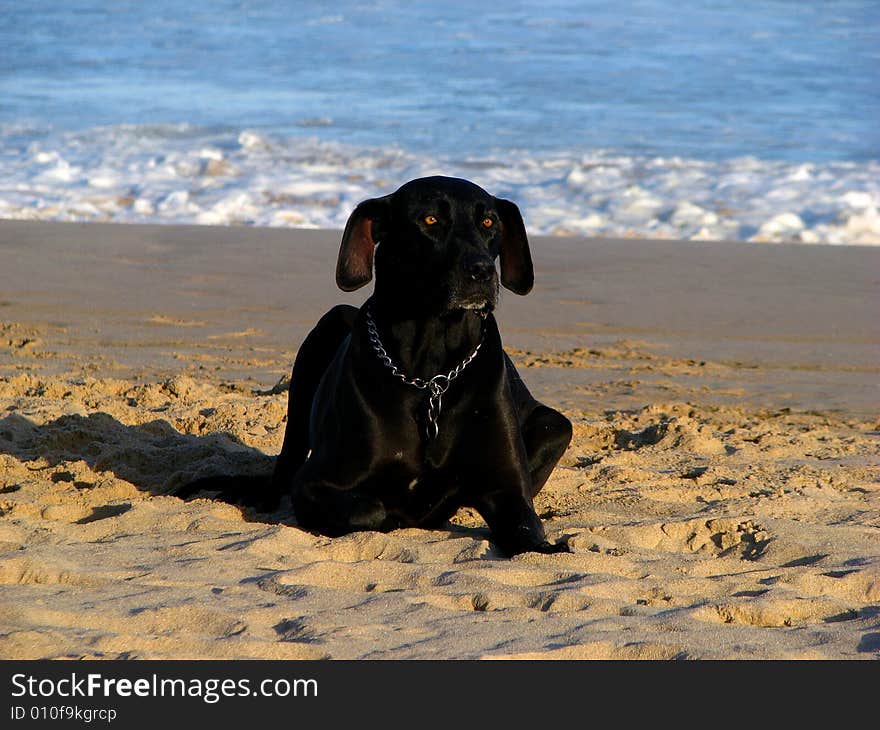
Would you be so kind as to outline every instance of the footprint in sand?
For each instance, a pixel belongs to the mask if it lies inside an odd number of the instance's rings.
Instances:
[[[774,627],[791,627],[806,624],[827,621],[832,617],[844,615],[850,610],[844,602],[831,598],[775,598],[766,596],[756,598],[744,598],[739,602],[725,602],[693,609],[692,616],[703,621],[727,624],[740,624],[763,628]]]
[[[272,627],[279,636],[279,640],[285,642],[315,643],[319,643],[324,640],[320,638],[318,630],[310,626],[305,616],[294,618],[284,618],[277,624]]]
[[[91,587],[103,586],[107,581],[75,571],[55,564],[51,565],[43,564],[40,560],[29,558],[6,558],[0,564],[0,585],[65,585]]]
[[[680,553],[700,553],[717,557],[737,556],[745,560],[756,560],[760,557],[772,538],[769,532],[748,518],[695,519],[683,521],[600,527],[591,529],[589,533],[598,533],[606,542],[610,540],[626,549],[636,549]],[[580,535],[574,542],[573,548],[589,542],[587,535]]]

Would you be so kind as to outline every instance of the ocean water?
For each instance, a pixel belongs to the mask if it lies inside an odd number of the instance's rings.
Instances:
[[[133,2],[0,0],[0,218],[340,227],[357,201],[388,192],[412,177],[435,173],[468,177],[495,194],[515,199],[534,233],[880,244],[880,1],[684,0],[469,2],[287,2],[212,0]]]

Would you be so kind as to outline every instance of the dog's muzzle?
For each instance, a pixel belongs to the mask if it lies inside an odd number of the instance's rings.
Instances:
[[[483,255],[473,255],[463,259],[457,281],[453,284],[449,299],[450,309],[473,310],[485,315],[494,310],[498,292],[498,282],[494,261],[491,257]]]

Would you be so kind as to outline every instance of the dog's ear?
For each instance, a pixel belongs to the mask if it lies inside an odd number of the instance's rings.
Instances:
[[[501,220],[500,264],[501,282],[504,287],[520,295],[528,294],[534,284],[534,272],[526,230],[518,207],[514,203],[504,199],[496,198],[496,208]]]
[[[344,291],[355,291],[372,280],[374,251],[376,245],[381,239],[381,232],[390,207],[390,195],[380,198],[370,199],[362,202],[357,206],[348,219],[343,235],[336,268],[336,280],[338,287]]]

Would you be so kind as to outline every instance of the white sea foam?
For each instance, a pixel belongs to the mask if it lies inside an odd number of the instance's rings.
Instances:
[[[668,157],[642,158],[598,150],[585,154],[532,154],[509,152],[479,159],[445,159],[422,156],[398,148],[368,149],[302,137],[273,137],[254,130],[211,132],[185,125],[166,126],[120,126],[54,134],[17,127],[0,127],[0,218],[342,228],[358,201],[389,192],[408,179],[434,173],[467,177],[493,193],[517,201],[532,233],[846,244],[880,244],[880,162],[794,163],[743,158],[717,162]]]

